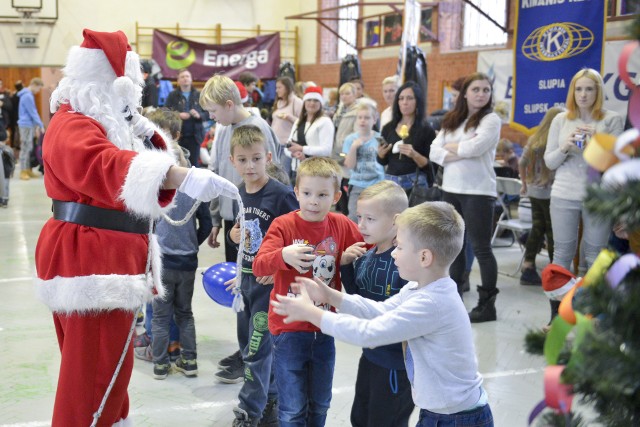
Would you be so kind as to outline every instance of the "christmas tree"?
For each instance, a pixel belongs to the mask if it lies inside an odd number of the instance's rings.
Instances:
[[[577,289],[563,299],[559,315],[553,322],[544,344],[544,352],[548,365],[565,365],[559,381],[570,386],[577,397],[597,411],[598,421],[607,426],[640,426],[640,257],[640,133],[640,88],[628,83],[631,93],[629,117],[634,127],[616,139],[605,135],[595,135],[590,144],[597,144],[600,150],[597,154],[592,150],[590,159],[585,149],[585,160],[603,173],[602,182],[589,188],[585,202],[585,208],[613,224],[616,234],[628,238],[630,246],[629,254],[621,254],[606,249],[602,252]],[[580,416],[570,412],[570,404],[547,394],[546,406],[555,406],[556,412],[546,414],[541,421],[546,425],[581,425]],[[640,42],[640,15],[633,24],[632,33]],[[528,346],[535,347],[535,336],[529,335]],[[545,405],[542,401],[532,415],[532,419]],[[639,45],[632,48],[638,54]]]

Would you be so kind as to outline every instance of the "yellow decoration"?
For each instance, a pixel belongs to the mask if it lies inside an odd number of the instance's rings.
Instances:
[[[612,251],[607,249],[603,249],[599,254],[593,264],[590,268],[586,274],[584,278],[584,285],[587,286],[601,279],[616,259],[617,258],[616,253]]]
[[[616,137],[609,134],[596,133],[591,137],[584,151],[583,156],[586,162],[595,169],[601,172],[603,172],[620,161],[614,152],[614,150],[616,143]],[[631,156],[633,155],[633,147],[627,146],[622,150],[622,152]]]

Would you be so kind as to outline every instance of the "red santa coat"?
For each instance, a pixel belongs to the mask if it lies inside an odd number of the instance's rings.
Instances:
[[[160,190],[167,172],[176,161],[166,150],[166,144],[159,134],[155,133],[151,140],[157,149],[138,152],[120,149],[107,139],[107,133],[100,123],[86,116],[72,111],[69,105],[62,105],[51,121],[43,144],[44,178],[47,195],[52,199],[75,202],[103,208],[130,212],[142,218],[157,218],[171,203],[176,190]],[[135,310],[156,292],[161,293],[159,251],[152,240],[152,255],[153,284],[145,275],[149,243],[148,235],[100,229],[52,219],[48,220],[40,234],[36,249],[37,291],[39,298],[55,313],[68,314],[118,309]]]

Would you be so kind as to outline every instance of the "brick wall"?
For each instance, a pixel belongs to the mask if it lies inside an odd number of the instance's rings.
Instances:
[[[428,72],[429,78],[427,100],[427,109],[429,113],[442,107],[442,95],[445,85],[452,82],[459,77],[475,72],[477,67],[477,52],[468,52],[440,54],[436,48],[427,56]],[[387,76],[395,74],[398,60],[397,57],[361,60],[361,65],[363,80],[365,84],[365,92],[379,103],[379,106],[386,108],[381,92],[381,82]],[[309,64],[300,66],[300,79],[306,81],[312,81],[323,87],[337,87],[339,80],[340,63],[332,64]]]

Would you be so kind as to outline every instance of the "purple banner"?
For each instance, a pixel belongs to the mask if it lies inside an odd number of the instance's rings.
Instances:
[[[192,75],[194,81],[205,81],[215,74],[223,74],[236,81],[239,74],[245,71],[250,71],[263,79],[272,79],[277,77],[280,63],[280,34],[276,33],[247,39],[233,43],[216,45],[200,43],[182,38],[159,30],[153,30],[153,59],[158,63],[165,78],[176,79],[178,70],[188,68]]]

